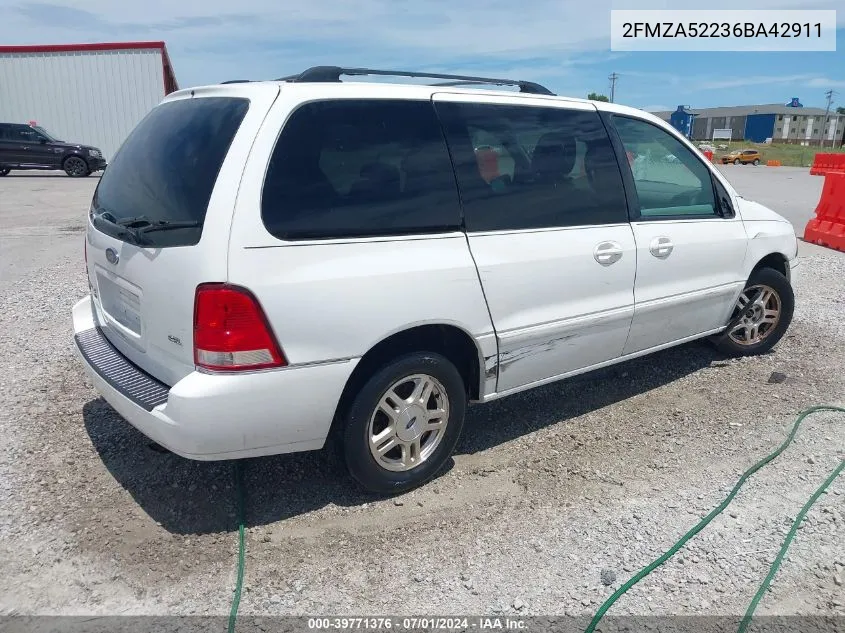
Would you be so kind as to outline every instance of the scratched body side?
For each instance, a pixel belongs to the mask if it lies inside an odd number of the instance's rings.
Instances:
[[[498,370],[497,391],[502,392],[549,377],[619,357],[625,345],[634,311],[635,243],[630,224],[612,225],[564,228],[549,230],[470,234],[469,241],[479,272],[499,341],[499,356],[497,368],[488,363],[487,371]],[[623,257],[610,266],[601,265],[593,256],[596,245],[612,240],[620,245]]]

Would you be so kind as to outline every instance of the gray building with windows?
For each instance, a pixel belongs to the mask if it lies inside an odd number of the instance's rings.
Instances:
[[[824,109],[790,105],[768,104],[764,105],[735,106],[685,110],[694,116],[691,134],[692,140],[701,141],[713,139],[713,130],[731,129],[731,140],[761,143],[771,138],[773,143],[784,143],[820,146],[824,140],[824,146],[842,147],[845,136],[845,115],[839,115],[833,110],[826,114]],[[669,122],[673,111],[653,113]]]

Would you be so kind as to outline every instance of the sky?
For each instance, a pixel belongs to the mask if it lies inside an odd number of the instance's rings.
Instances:
[[[590,92],[609,94],[609,74],[617,72],[616,102],[650,110],[673,110],[679,105],[702,107],[788,102],[798,96],[804,106],[825,107],[825,90],[837,90],[834,106],[845,106],[845,7],[840,0],[710,0],[697,5],[681,0],[527,0],[523,5],[514,0],[195,0],[0,0],[0,44],[47,44],[153,40],[165,40],[180,88],[234,79],[270,79],[295,73],[318,64],[475,74],[538,81],[560,95],[584,97]],[[610,9],[837,9],[837,52],[719,52],[611,52],[610,47]]]

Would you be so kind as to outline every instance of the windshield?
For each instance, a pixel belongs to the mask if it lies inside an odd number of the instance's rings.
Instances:
[[[247,99],[224,97],[177,99],[156,107],[138,125],[123,144],[102,177],[95,193],[91,208],[92,219],[98,229],[119,239],[131,241],[138,228],[146,227],[143,244],[155,247],[195,245],[199,242],[208,205],[220,168],[249,105]]]

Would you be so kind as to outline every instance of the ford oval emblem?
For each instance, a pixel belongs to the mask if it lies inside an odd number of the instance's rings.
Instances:
[[[106,248],[106,258],[109,263],[113,265],[117,264],[119,260],[119,257],[116,251],[112,248]]]

